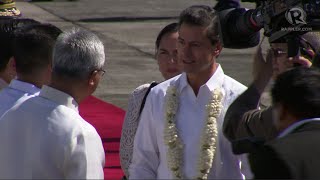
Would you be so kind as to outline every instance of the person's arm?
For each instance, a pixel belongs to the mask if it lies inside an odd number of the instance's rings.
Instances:
[[[272,107],[267,107],[269,108],[261,109],[263,110],[255,109],[251,110],[245,113],[242,117],[241,123],[240,121],[238,127],[236,131],[235,135],[238,139],[242,137],[253,137],[262,138],[265,140],[269,140],[274,139],[278,135],[278,131],[273,123],[272,111]]]
[[[242,138],[236,135],[237,132],[239,127],[243,125],[243,121],[242,116],[248,111],[254,109],[256,109],[260,98],[260,94],[257,91],[253,85],[250,85],[247,90],[236,99],[229,107],[226,113],[223,125],[223,131],[225,136],[231,141],[240,138]]]
[[[129,167],[129,172],[130,174],[129,179],[157,179],[157,170],[160,162],[159,157],[159,151],[157,142],[156,131],[157,127],[155,126],[155,122],[153,112],[152,91],[147,98],[146,103],[141,115],[139,124],[134,141],[134,145],[133,152],[132,162]]]
[[[267,61],[265,61],[262,55],[261,48],[259,45],[254,60],[254,65],[253,69],[254,81],[243,94],[242,94],[231,104],[226,113],[224,122],[223,127],[223,131],[225,136],[231,141],[241,138],[246,137],[241,135],[248,134],[246,127],[245,128],[247,120],[243,118],[244,114],[249,111],[258,108],[258,104],[262,93],[267,85],[272,75],[272,57],[269,52],[267,56]],[[246,132],[239,132],[239,128],[244,131]]]
[[[128,108],[125,115],[124,121],[122,127],[122,131],[120,143],[120,147],[119,151],[120,153],[120,163],[123,170],[127,178],[128,176],[129,178],[129,173],[128,169],[132,159],[133,147],[134,138],[139,124],[139,111],[141,107],[141,104],[146,93],[149,87],[149,84],[145,84],[136,88],[130,96],[128,102]]]
[[[67,155],[65,160],[62,169],[65,173],[65,179],[104,179],[104,175],[103,168],[105,164],[105,157],[104,150],[102,144],[101,139],[92,126],[93,130],[89,129],[90,130],[82,130],[85,132],[80,133],[76,136],[71,139],[69,146],[65,147]]]

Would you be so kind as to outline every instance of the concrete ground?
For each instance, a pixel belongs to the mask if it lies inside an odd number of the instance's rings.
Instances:
[[[33,18],[42,22],[46,22],[51,23],[63,29],[63,30],[74,27],[81,27],[96,33],[103,41],[105,45],[107,64],[104,66],[107,72],[94,95],[121,108],[126,109],[127,105],[128,95],[139,85],[153,81],[162,81],[154,56],[154,43],[157,35],[161,28],[167,24],[176,21],[179,14],[183,9],[191,5],[198,4],[204,4],[214,6],[216,2],[207,0],[199,0],[195,1],[189,0],[116,0],[81,0],[75,1],[56,0],[45,2],[32,2],[18,1],[17,6],[21,11],[25,17]],[[234,78],[247,86],[252,79],[251,74],[251,65],[255,48],[237,50],[233,49],[224,49],[222,54],[217,61],[221,64],[226,74]],[[253,8],[254,4],[243,3],[244,7]]]

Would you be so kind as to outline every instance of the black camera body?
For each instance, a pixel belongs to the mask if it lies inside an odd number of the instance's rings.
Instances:
[[[295,43],[300,35],[310,31],[315,31],[320,29],[320,0],[262,0],[258,1],[250,0],[241,0],[247,2],[257,2],[257,8],[248,10],[243,8],[230,9],[219,12],[220,24],[220,33],[222,37],[222,42],[225,48],[247,48],[256,46],[259,42],[259,32],[263,27],[265,36],[269,37],[269,42],[271,43],[292,41],[289,44]]]
[[[284,42],[287,36],[296,35],[300,35],[310,31],[319,30],[320,28],[320,0],[268,0],[259,2],[260,6],[252,13],[252,19],[258,27],[264,28],[264,34],[269,37],[269,43],[280,42]]]

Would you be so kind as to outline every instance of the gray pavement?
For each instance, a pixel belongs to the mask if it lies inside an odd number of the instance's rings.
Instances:
[[[94,95],[121,108],[126,109],[127,105],[128,95],[139,85],[153,81],[163,81],[154,58],[154,44],[158,31],[168,23],[176,21],[179,14],[184,8],[194,4],[205,4],[213,6],[216,1],[202,0],[193,1],[191,0],[129,0],[80,0],[71,2],[62,0],[46,2],[17,2],[17,6],[21,11],[25,17],[33,18],[42,22],[46,22],[51,23],[63,29],[63,30],[74,27],[80,27],[95,32],[103,41],[105,45],[107,62],[105,68],[107,72],[103,80]],[[225,73],[246,85],[250,84],[251,78],[251,70],[252,58],[255,48],[238,50],[230,49],[224,49],[222,54],[218,60],[221,63]],[[244,7],[253,8],[254,4],[245,3]]]

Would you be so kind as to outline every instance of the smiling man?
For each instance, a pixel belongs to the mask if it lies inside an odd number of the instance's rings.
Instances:
[[[218,25],[216,12],[210,6],[191,6],[183,11],[180,15],[179,24],[178,51],[178,58],[183,68],[184,73],[166,81],[158,85],[152,89],[146,101],[145,107],[142,113],[140,123],[135,137],[133,157],[132,163],[129,169],[130,174],[130,178],[135,179],[199,179],[240,179],[243,177],[240,169],[238,157],[232,154],[230,143],[227,140],[223,135],[221,129],[225,112],[228,107],[234,99],[247,88],[233,79],[225,75],[221,67],[216,61],[222,49],[218,34]]]

